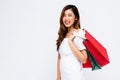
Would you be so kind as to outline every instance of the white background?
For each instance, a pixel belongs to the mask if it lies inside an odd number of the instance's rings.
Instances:
[[[85,28],[94,36],[106,47],[110,60],[110,64],[109,64],[105,66],[100,70],[95,71],[91,71],[91,69],[84,69],[84,72],[85,80],[120,80],[119,74],[120,68],[120,56],[119,58],[120,52],[119,53],[120,45],[120,36],[119,38],[120,31],[119,26],[120,28],[120,8],[119,10],[120,4],[119,6],[120,1],[118,0],[51,0],[53,1],[47,0],[42,0],[44,1],[38,0],[0,0],[0,80],[56,80],[56,74],[57,66],[56,68],[57,61],[57,57],[56,44],[57,34],[59,26],[59,19],[62,8],[67,4],[74,4],[78,7],[81,17],[81,24],[82,28]]]

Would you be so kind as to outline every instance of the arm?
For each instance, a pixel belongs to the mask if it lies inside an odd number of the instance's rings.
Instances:
[[[58,53],[57,66],[57,80],[61,80],[60,71],[60,54]]]
[[[69,39],[69,44],[74,54],[82,63],[86,63],[87,59],[87,53],[85,49],[81,50],[82,51],[78,50],[78,49],[73,42],[73,40]]]

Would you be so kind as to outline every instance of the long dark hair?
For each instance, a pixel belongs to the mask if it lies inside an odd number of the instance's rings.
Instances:
[[[60,17],[60,23],[59,21],[60,27],[58,32],[58,36],[59,34],[57,41],[56,42],[57,48],[57,52],[62,41],[65,37],[67,32],[68,32],[68,30],[63,23],[63,19],[65,11],[69,9],[71,9],[72,10],[74,14],[77,19],[78,20],[75,20],[74,24],[74,28],[78,29],[79,27],[80,29],[80,17],[79,12],[76,6],[74,5],[66,5],[62,10]]]

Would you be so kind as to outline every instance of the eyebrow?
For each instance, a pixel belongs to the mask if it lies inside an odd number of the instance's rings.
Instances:
[[[73,14],[71,11],[70,13],[66,13],[69,14]],[[65,14],[65,13],[64,12],[64,14]]]

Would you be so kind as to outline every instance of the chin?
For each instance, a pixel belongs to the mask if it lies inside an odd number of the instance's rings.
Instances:
[[[72,26],[70,25],[64,25],[68,28],[70,28]]]

